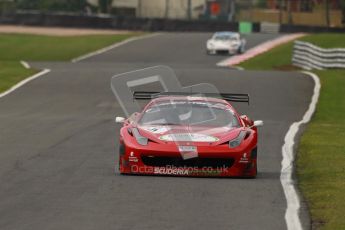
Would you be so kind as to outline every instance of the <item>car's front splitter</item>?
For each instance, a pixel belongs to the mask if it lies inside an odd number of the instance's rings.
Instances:
[[[125,157],[120,157],[120,172],[124,174],[131,174],[154,175],[162,175],[181,176],[204,177],[255,177],[257,172],[256,171],[256,167],[257,161],[256,157],[247,156],[243,156],[233,159],[228,159],[233,161],[230,167],[224,166],[211,167],[209,166],[198,167],[196,166],[189,166],[177,167],[173,165],[155,166],[149,166],[144,164],[140,159],[136,158],[131,158],[125,159]]]

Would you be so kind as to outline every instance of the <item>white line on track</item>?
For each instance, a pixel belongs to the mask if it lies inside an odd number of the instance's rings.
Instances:
[[[155,33],[151,34],[145,35],[129,38],[123,41],[109,46],[95,51],[81,56],[76,58],[72,59],[72,63],[75,63],[88,58],[101,54],[110,50],[126,44],[131,42],[143,39],[150,38],[161,34],[159,33]]]
[[[30,66],[28,62],[27,64],[27,62],[22,60],[21,62],[20,60],[20,62],[24,68],[29,69],[30,69]]]
[[[32,76],[21,81],[6,91],[0,94],[0,98],[1,98],[9,94],[15,90],[19,88],[29,82],[39,77],[44,75],[45,74],[50,72],[50,69],[45,69],[36,74]]]
[[[295,122],[291,125],[286,135],[284,140],[284,144],[282,148],[282,154],[283,158],[281,163],[282,167],[281,170],[280,179],[284,192],[287,202],[287,207],[285,215],[285,219],[287,224],[287,230],[302,230],[303,228],[299,216],[300,202],[298,194],[295,187],[295,182],[293,178],[293,174],[295,155],[294,150],[295,138],[299,130],[300,126],[309,122],[312,116],[315,111],[318,100],[320,94],[320,90],[321,86],[320,81],[317,75],[311,72],[303,71],[304,74],[311,77],[314,81],[315,84],[312,97],[311,102],[308,109],[304,115],[302,121]]]

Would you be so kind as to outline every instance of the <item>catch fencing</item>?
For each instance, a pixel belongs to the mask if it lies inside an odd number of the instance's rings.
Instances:
[[[345,68],[345,48],[331,48],[327,49],[319,47],[310,43],[302,41],[295,41],[294,43],[292,61],[293,65],[307,69],[315,69],[319,70],[333,68]]]

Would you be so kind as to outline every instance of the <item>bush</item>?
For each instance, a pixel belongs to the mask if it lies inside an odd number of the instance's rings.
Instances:
[[[87,1],[85,0],[16,0],[16,5],[17,9],[37,10],[46,11],[57,11],[76,12],[83,12],[85,9],[87,5]]]

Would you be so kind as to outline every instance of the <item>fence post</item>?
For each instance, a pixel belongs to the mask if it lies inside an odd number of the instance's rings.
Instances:
[[[291,1],[289,0],[288,0],[288,6],[287,4],[288,10],[288,24],[292,24],[292,16],[291,7],[292,9],[291,5]]]
[[[167,19],[169,16],[169,0],[165,0],[165,18]]]
[[[253,12],[254,4],[253,0],[250,0],[250,20],[249,18],[250,22],[253,22]]]
[[[142,15],[142,4],[141,0],[138,0],[137,7],[136,17],[141,17]]]
[[[282,24],[283,20],[282,21],[283,14],[282,16],[283,11],[282,13],[282,8],[283,0],[279,0],[279,24]]]
[[[326,8],[325,6],[326,14],[326,23],[327,27],[330,27],[330,13],[329,0],[325,0]]]
[[[192,17],[191,12],[191,7],[192,3],[191,5],[191,0],[188,0],[187,5],[187,19],[190,20],[191,20]]]

